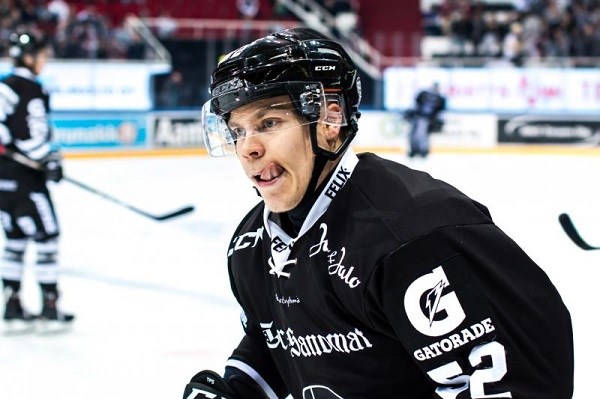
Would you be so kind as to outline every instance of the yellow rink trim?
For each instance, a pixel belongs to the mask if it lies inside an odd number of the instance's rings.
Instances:
[[[462,148],[432,148],[431,154],[504,154],[527,155],[559,155],[582,156],[600,156],[600,147],[587,147],[544,145],[503,145],[491,148],[470,148],[466,147]],[[117,150],[65,152],[64,157],[70,159],[111,158],[148,157],[165,156],[207,156],[207,151],[203,148],[166,148],[160,149]],[[371,147],[357,146],[352,148],[357,152],[368,152],[398,154],[405,154],[407,149],[400,147]]]
[[[70,159],[104,158],[119,158],[142,157],[169,156],[194,155],[195,156],[204,156],[208,155],[207,151],[203,148],[169,148],[167,149],[150,149],[128,150],[116,150],[92,151],[70,152],[65,152],[63,157]]]

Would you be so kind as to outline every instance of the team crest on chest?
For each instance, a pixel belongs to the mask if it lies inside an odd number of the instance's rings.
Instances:
[[[329,248],[329,242],[327,235],[328,227],[326,223],[322,223],[319,227],[322,232],[320,242],[310,247],[309,253],[309,257],[312,257],[320,253],[324,253],[328,267],[328,273],[333,276],[336,276],[351,288],[355,288],[362,283],[359,278],[354,275],[354,266],[347,267],[343,262],[346,255],[346,250],[345,245],[338,250],[333,250]]]
[[[269,266],[270,270],[269,269],[269,274],[277,276],[278,278],[281,277],[290,278],[290,272],[285,269],[289,270],[293,266],[297,264],[297,259],[293,259],[286,261],[278,263],[275,262],[271,256],[268,261]]]

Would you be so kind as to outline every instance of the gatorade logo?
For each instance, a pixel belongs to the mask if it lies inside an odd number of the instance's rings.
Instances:
[[[450,332],[460,325],[466,317],[463,309],[454,291],[448,291],[447,288],[451,286],[441,265],[429,273],[418,278],[408,287],[404,299],[404,307],[409,320],[415,329],[425,335],[433,337],[441,336]]]

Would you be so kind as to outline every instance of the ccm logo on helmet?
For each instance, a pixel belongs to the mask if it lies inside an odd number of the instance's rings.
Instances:
[[[336,69],[336,66],[328,65],[323,65],[321,66],[315,66],[315,71],[332,71]]]

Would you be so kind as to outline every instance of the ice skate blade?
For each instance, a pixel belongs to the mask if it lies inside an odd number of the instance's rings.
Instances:
[[[42,319],[37,321],[36,326],[36,330],[39,334],[46,335],[58,334],[67,332],[71,330],[74,321],[64,321],[54,320]]]
[[[26,334],[30,333],[34,331],[36,327],[34,321],[26,321],[18,319],[12,320],[4,320],[4,324],[1,332],[5,335],[19,335]]]

